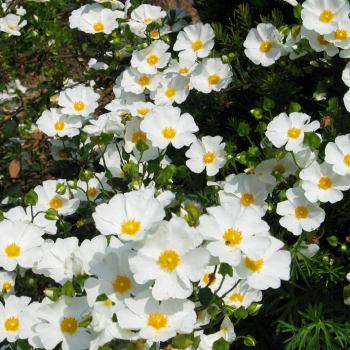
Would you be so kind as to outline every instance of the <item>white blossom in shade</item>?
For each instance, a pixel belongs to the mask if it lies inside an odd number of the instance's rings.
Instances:
[[[89,115],[94,112],[98,105],[97,101],[100,97],[100,95],[94,92],[93,89],[82,84],[72,88],[68,88],[60,92],[58,100],[58,104],[62,107],[61,112],[65,114],[72,115],[79,115],[85,118],[89,118]]]
[[[305,196],[310,202],[314,203],[318,201],[334,203],[340,201],[343,197],[342,191],[348,190],[350,187],[350,173],[343,176],[336,174],[332,169],[332,165],[325,162],[320,164],[315,161],[310,165],[301,171],[299,176],[302,181],[301,185],[305,192]]]
[[[282,0],[288,3],[293,6],[297,6],[298,4],[299,3],[295,0]]]
[[[196,173],[200,173],[206,168],[207,175],[210,176],[216,175],[219,171],[226,163],[226,151],[224,150],[226,143],[221,143],[223,139],[221,136],[217,136],[213,137],[209,136],[204,136],[202,140],[198,140],[194,141],[185,155],[189,158],[191,158],[186,161],[186,165],[190,168],[190,170]]]
[[[329,34],[325,35],[325,40],[326,40],[333,43],[336,47],[338,47],[342,49],[349,49],[350,47],[350,20],[348,19],[337,22],[336,26],[337,26],[335,30]]]
[[[176,336],[177,333],[189,334],[193,331],[197,317],[194,310],[195,304],[188,300],[171,299],[160,302],[156,300],[151,296],[150,291],[146,291],[133,298],[129,298],[124,301],[126,308],[117,311],[117,315],[120,326],[124,329],[133,330],[139,330],[139,336],[147,340],[148,346],[156,342],[165,341]]]
[[[302,37],[308,39],[309,42],[311,47],[317,52],[321,52],[325,51],[331,58],[337,54],[338,54],[339,50],[334,44],[330,42],[325,39],[324,35],[320,34],[314,30],[312,29],[308,29],[303,26],[301,28],[301,33]]]
[[[117,194],[108,203],[104,203],[97,206],[95,211],[92,215],[98,230],[105,235],[119,235],[119,238],[123,241],[135,241],[143,239],[146,235],[147,230],[155,223],[163,220],[165,213],[159,201],[153,197],[154,195],[154,189],[153,192],[153,196],[149,199],[149,195],[142,192],[131,192],[123,194]]]
[[[171,56],[170,52],[167,52],[170,46],[164,42],[160,40],[154,42],[145,49],[141,50],[135,50],[132,55],[131,62],[131,66],[137,69],[140,73],[149,74],[155,74],[158,72],[158,68],[164,68],[167,64]]]
[[[191,83],[195,89],[201,92],[205,93],[209,93],[213,90],[215,91],[219,91],[227,87],[231,83],[232,79],[232,73],[228,64],[223,64],[221,58],[206,58],[195,68],[192,74],[190,79]]]
[[[84,350],[89,348],[91,337],[87,329],[79,326],[80,323],[85,319],[88,308],[86,297],[74,297],[70,298],[66,296],[61,296],[57,302],[46,305],[42,305],[36,312],[36,316],[43,321],[35,326],[35,330],[46,349],[51,350],[55,348],[57,344],[61,343],[62,350],[68,350],[72,349],[77,350]]]
[[[13,14],[9,14],[4,17],[0,19],[0,31],[6,32],[7,33],[11,35],[19,36],[21,35],[20,30],[21,28],[27,24],[27,20],[24,20],[19,24],[21,17]]]
[[[56,161],[65,161],[72,160],[72,157],[68,156],[70,155],[64,151],[65,148],[69,148],[72,149],[72,152],[76,151],[77,149],[74,143],[68,141],[63,144],[62,140],[61,139],[57,140],[53,139],[48,141],[51,143],[50,151],[52,158]]]
[[[229,202],[235,202],[239,203],[242,209],[250,207],[254,209],[254,210],[260,217],[264,216],[267,210],[267,204],[265,201],[268,195],[265,184],[259,180],[258,176],[253,174],[249,175],[243,173],[235,176],[225,183],[224,190],[219,192],[220,199],[220,203]]]
[[[295,235],[300,235],[303,231],[310,232],[317,229],[325,219],[325,211],[316,203],[311,203],[304,195],[304,191],[300,186],[298,187],[288,189],[286,193],[287,200],[277,204],[276,213],[279,215],[284,216],[279,221],[280,225]]]
[[[240,204],[231,202],[232,203],[224,203],[220,206],[207,208],[207,214],[203,215],[199,218],[199,225],[197,228],[205,240],[209,241],[206,246],[213,257],[218,257],[221,263],[227,263],[234,267],[241,263],[242,254],[249,256],[251,259],[256,260],[267,251],[270,245],[270,240],[260,234],[267,234],[269,227],[267,223],[251,208],[247,208],[242,210]]]
[[[92,277],[87,279],[84,284],[87,295],[87,300],[91,308],[95,302],[97,297],[102,294],[106,294],[107,297],[114,302],[119,309],[124,307],[123,301],[132,295],[136,295],[149,288],[151,284],[150,282],[143,285],[136,282],[130,269],[128,261],[128,258],[131,248],[121,251],[118,255],[115,253],[110,253],[99,263],[93,266],[91,270],[92,274],[98,278]]]
[[[325,161],[329,164],[333,165],[332,169],[335,173],[343,176],[350,173],[350,133],[345,135],[341,135],[335,138],[335,143],[331,142],[328,143],[325,150]]]
[[[67,188],[64,194],[60,194],[56,193],[56,188],[59,183],[65,186],[66,184],[66,180],[47,180],[42,183],[42,185],[36,186],[34,189],[38,196],[38,200],[37,204],[33,208],[34,215],[40,211],[46,211],[50,208],[55,209],[59,215],[71,215],[77,210],[79,206],[80,200],[76,198],[70,199],[70,194]]]
[[[285,145],[285,149],[288,151],[292,151],[295,150],[302,145],[304,138],[304,132],[313,132],[319,128],[320,128],[320,124],[317,120],[310,123],[311,117],[306,114],[294,112],[287,116],[287,114],[283,112],[276,117],[268,124],[267,128],[266,135],[275,147],[279,148]]]
[[[282,42],[284,35],[278,31],[276,27],[269,23],[269,24],[262,23],[258,24],[257,28],[252,28],[249,32],[247,37],[243,44],[245,48],[244,54],[257,65],[261,64],[261,65],[266,67],[271,65],[283,55],[288,54],[285,50]]]
[[[8,342],[12,343],[19,339],[24,339],[21,334],[23,326],[22,322],[23,314],[26,308],[30,302],[31,298],[25,296],[19,297],[12,295],[4,295],[4,306],[0,301],[0,343],[2,343],[6,338]]]
[[[61,109],[53,108],[49,111],[47,110],[43,112],[42,116],[37,120],[38,129],[44,133],[49,136],[57,136],[61,137],[66,136],[72,137],[79,134],[79,130],[82,126],[81,116],[73,115],[70,116],[63,113]]]
[[[110,112],[105,114],[100,115],[98,119],[94,120],[93,119],[89,121],[90,125],[84,126],[83,130],[91,136],[101,135],[101,133],[114,134],[122,138],[124,131],[124,125],[122,122],[122,118],[118,112]]]
[[[315,161],[317,158],[316,154],[310,149],[310,147],[305,144],[302,145],[302,146],[293,151],[294,157],[296,163],[300,168],[304,168],[308,167],[311,163]]]
[[[93,69],[98,70],[106,70],[109,66],[103,62],[97,62],[97,60],[93,58],[91,58],[88,63],[88,66]]]
[[[293,247],[295,248],[297,253],[296,253],[298,258],[302,260],[302,259],[306,258],[305,257],[310,259],[315,255],[316,255],[320,248],[317,244],[312,244],[314,243],[308,244],[306,244],[304,240],[302,243],[298,245],[298,242],[295,243]]]
[[[6,294],[14,294],[15,292],[15,282],[17,275],[15,272],[0,271],[0,296],[5,288],[6,292]]]
[[[150,74],[140,73],[137,69],[133,68],[129,68],[124,71],[122,75],[121,86],[126,92],[131,92],[135,94],[139,94],[143,93],[146,89],[149,91],[155,91],[159,85],[162,75],[160,74]]]
[[[177,107],[167,106],[158,106],[151,110],[141,122],[140,129],[146,134],[147,138],[151,141],[153,146],[164,150],[170,143],[177,149],[188,146],[196,140],[194,133],[198,131],[198,127],[195,123],[193,117],[188,113],[181,115],[181,109]]]
[[[180,59],[174,59],[170,60],[167,70],[166,68],[164,71],[167,75],[174,74],[180,74],[185,77],[189,78],[192,73],[198,64],[197,62],[181,57],[178,58]]]
[[[149,102],[134,102],[131,106],[129,106],[131,115],[134,116],[136,116],[140,118],[144,118],[155,106],[153,103]]]
[[[208,335],[202,334],[200,337],[201,340],[199,345],[198,350],[212,350],[214,342],[220,339],[221,338],[225,339],[228,343],[232,343],[236,338],[236,335],[234,331],[234,327],[232,322],[228,316],[225,316],[220,326],[220,330],[214,333]]]
[[[121,155],[122,145],[124,145],[124,141],[118,143],[119,152],[116,145],[114,144],[110,144],[108,145],[104,154],[104,160],[102,157],[100,160],[100,165],[104,166],[112,173],[113,177],[123,178],[125,175],[122,169],[124,162],[125,161],[121,159]],[[134,159],[129,159],[134,161],[136,160]]]
[[[342,79],[345,84],[349,87],[350,87],[350,62],[348,62],[345,67],[342,73]]]
[[[336,30],[338,21],[346,20],[350,11],[350,7],[349,3],[345,0],[325,0],[321,1],[317,0],[308,0],[303,3],[303,9],[301,13],[301,17],[303,21],[303,25],[310,30],[314,30],[320,34],[328,34]]]
[[[56,234],[57,230],[56,224],[55,220],[47,220],[45,217],[45,213],[39,213],[33,218],[29,205],[26,209],[20,206],[11,209],[7,212],[3,213],[5,218],[14,221],[20,220],[21,221],[32,221],[33,219],[33,224],[41,228],[46,233],[51,235]]]
[[[32,268],[35,262],[36,262],[42,257],[42,251],[40,247],[44,241],[42,237],[45,231],[28,221],[12,221],[5,219],[0,224],[0,266],[9,271],[13,271],[17,265],[24,268]]]
[[[136,158],[140,158],[140,153],[136,147],[138,142],[141,140],[146,143],[150,148],[144,152],[142,156],[142,161],[146,161],[158,158],[159,156],[158,148],[155,147],[147,136],[141,129],[140,127],[142,119],[135,117],[131,120],[126,122],[125,135],[124,134],[125,146],[125,151],[129,153],[133,152]]]
[[[170,78],[165,78],[161,80],[159,85],[156,91],[151,92],[150,97],[156,105],[171,105],[175,102],[178,104],[180,104],[186,100],[189,93],[189,80],[178,73]]]
[[[197,23],[197,24],[186,26],[183,31],[179,32],[177,39],[174,45],[174,51],[180,51],[179,56],[180,58],[184,58],[190,61],[194,62],[198,58],[202,58],[207,57],[214,46],[214,32],[209,24]]]
[[[345,108],[346,106],[347,111],[350,111],[350,89],[344,96],[343,100],[344,102]]]
[[[292,31],[291,30],[287,37],[285,44],[285,51],[289,53],[289,58],[292,60],[299,58],[307,54],[308,54],[308,52],[304,50],[300,50],[302,51],[298,53],[294,51],[294,48],[299,46],[297,45],[301,40],[301,34],[300,30],[299,33],[295,36],[294,36]]]
[[[59,238],[50,246],[44,252],[43,258],[39,262],[37,266],[37,273],[46,274],[46,271],[53,280],[62,285],[69,280],[72,281],[73,277],[84,274],[82,260],[75,254],[78,250],[78,239],[75,237],[71,237],[63,239]]]
[[[101,192],[102,189],[106,191],[111,191],[112,189],[107,183],[106,173],[94,173],[94,177],[87,182],[82,181],[78,179],[77,185],[78,187],[76,192],[75,197],[82,201],[86,201],[97,202],[102,201],[97,198]]]
[[[203,239],[197,230],[188,226],[187,222],[183,218],[174,217],[169,221],[163,221],[152,227],[149,231],[148,239],[141,243],[137,252],[131,252],[129,259],[130,268],[134,275],[136,282],[143,284],[151,280],[155,281],[152,290],[152,296],[157,300],[165,300],[171,298],[176,298],[183,299],[189,297],[193,291],[193,286],[191,282],[198,282],[203,275],[210,258],[209,252],[204,248],[196,248],[201,244]]]
[[[283,242],[271,236],[266,236],[271,240],[271,244],[267,251],[257,259],[253,260],[246,256],[242,259],[240,264],[234,268],[239,278],[247,280],[248,285],[252,288],[260,290],[265,290],[269,288],[278,289],[281,284],[281,280],[289,281],[290,275],[290,271],[291,255],[289,251],[281,249],[284,245]]]
[[[204,272],[204,276],[200,279],[198,286],[201,288],[205,288],[208,284],[208,286],[211,290],[213,293],[218,289],[222,281],[223,277],[222,275],[218,273],[214,274],[215,268],[215,266],[207,266],[207,267]],[[218,265],[217,270],[219,270],[220,266],[219,267]]]
[[[261,290],[255,289],[250,287],[246,281],[241,281],[237,285],[237,282],[240,280],[234,277],[230,278],[226,277],[225,283],[225,287],[220,290],[218,294],[220,296],[224,295],[228,290],[229,292],[223,299],[225,305],[228,305],[238,309],[242,306],[246,309],[254,302],[258,302],[262,300],[262,294]],[[236,285],[234,289],[233,287]]]

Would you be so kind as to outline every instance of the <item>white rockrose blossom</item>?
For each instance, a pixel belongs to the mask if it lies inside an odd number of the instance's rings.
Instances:
[[[5,288],[6,291],[6,294],[15,294],[15,282],[17,275],[15,272],[0,271],[0,294],[2,294],[2,292]]]
[[[345,135],[341,135],[335,138],[335,143],[331,142],[328,143],[325,150],[325,161],[329,164],[333,165],[332,170],[337,174],[343,176],[350,173],[350,133]]]
[[[208,284],[208,286],[211,290],[213,293],[218,289],[222,281],[223,277],[222,275],[218,273],[214,274],[215,268],[217,266],[207,266],[204,272],[205,273],[203,277],[200,280],[198,286],[201,288],[205,288]],[[218,265],[217,270],[221,269]]]
[[[164,70],[164,73],[168,74],[180,74],[185,77],[189,77],[192,73],[198,64],[197,62],[181,57],[178,58],[180,59],[172,59],[169,63],[168,68]]]
[[[171,53],[167,52],[170,46],[164,42],[160,40],[154,42],[146,48],[142,50],[135,50],[132,55],[131,62],[131,66],[137,69],[140,73],[149,74],[155,74],[158,72],[158,68],[164,68],[167,64],[171,56]]]
[[[297,257],[302,260],[305,256],[306,257],[310,259],[314,256],[316,255],[320,248],[317,244],[307,244],[303,241],[299,246],[297,241],[294,245],[294,246],[297,252]]]
[[[127,162],[121,159],[121,155],[121,151],[123,146],[124,146],[124,142],[122,141],[118,143],[118,147],[114,144],[110,144],[108,145],[104,154],[104,158],[101,158],[99,164],[106,167],[106,171],[108,170],[107,169],[111,172],[113,177],[122,178],[126,175],[122,169],[123,165]],[[134,161],[135,163],[135,159],[131,154],[131,156],[130,160]]]
[[[303,21],[303,25],[310,30],[314,30],[320,34],[328,34],[336,30],[338,22],[347,19],[350,11],[350,6],[347,0],[325,0],[321,1],[317,0],[306,0],[303,4],[303,9],[301,13],[301,17]]]
[[[349,110],[350,112],[350,90],[348,90],[348,91],[344,96],[343,100],[346,108],[348,112]]]
[[[292,31],[291,30],[287,37],[285,44],[285,49],[289,54],[289,58],[292,60],[294,60],[308,54],[308,52],[303,50],[299,53],[295,52],[294,50],[295,46],[297,49],[298,45],[297,45],[301,40],[301,34],[300,30],[299,33],[295,36],[294,36]]]
[[[303,231],[310,232],[317,229],[325,219],[325,211],[316,203],[311,203],[304,195],[304,191],[301,186],[288,189],[286,193],[287,200],[277,204],[276,213],[279,215],[284,216],[279,221],[280,225],[295,235],[300,235]]]
[[[93,69],[98,70],[106,70],[109,66],[103,62],[97,62],[97,60],[93,58],[91,58],[88,63],[88,66]]]
[[[260,23],[257,27],[250,30],[246,39],[243,44],[245,48],[245,55],[257,65],[261,64],[261,65],[266,67],[271,65],[282,56],[288,54],[285,50],[282,42],[283,38],[283,34],[278,31],[276,27],[269,23],[270,24]]]
[[[63,143],[61,139],[57,140],[53,139],[48,141],[51,143],[50,152],[51,155],[55,161],[67,161],[72,160],[72,157],[68,155],[69,154],[64,151],[65,148],[69,148],[72,149],[72,153],[76,152],[77,149],[74,143],[68,141]]]
[[[226,143],[221,143],[223,139],[221,136],[217,136],[213,137],[209,136],[204,136],[202,140],[198,140],[194,141],[185,155],[189,158],[191,158],[186,161],[186,165],[190,168],[190,170],[196,173],[201,173],[205,168],[208,176],[212,176],[216,175],[219,171],[226,163],[226,151],[224,150]]]
[[[135,241],[143,239],[146,235],[149,228],[155,223],[163,220],[165,213],[159,201],[153,197],[149,199],[149,195],[142,192],[130,192],[128,193],[115,195],[108,203],[104,203],[97,206],[95,211],[92,215],[95,221],[97,229],[104,235],[118,235],[122,241]]]
[[[67,180],[47,180],[42,183],[42,185],[36,186],[34,189],[38,196],[38,200],[37,204],[33,208],[34,215],[40,211],[46,211],[50,208],[57,210],[59,215],[71,215],[77,210],[79,206],[80,200],[76,198],[70,199],[70,194],[67,188],[64,194],[60,194],[56,193],[56,188],[58,184],[62,184],[62,186],[65,186]]]
[[[214,46],[214,41],[213,39],[215,35],[213,30],[209,24],[197,23],[197,24],[186,26],[183,31],[179,32],[177,39],[173,47],[174,51],[180,51],[179,56],[180,58],[184,58],[190,61],[194,62],[198,58],[202,58],[207,57]]]
[[[348,62],[345,67],[342,73],[342,79],[345,84],[349,87],[350,87],[350,62]]]
[[[171,298],[176,298],[183,299],[189,297],[193,291],[193,286],[191,282],[198,282],[203,275],[210,258],[208,250],[204,248],[197,248],[203,241],[202,237],[196,229],[189,227],[185,219],[174,217],[169,221],[163,221],[150,228],[148,238],[140,244],[137,251],[130,254],[129,260],[130,268],[134,275],[136,282],[143,284],[151,280],[155,281],[152,290],[152,296],[157,300],[165,300]]]
[[[130,107],[129,105],[131,115],[134,116],[136,116],[140,118],[144,118],[155,106],[153,103],[149,102],[134,102]]]
[[[339,49],[332,43],[326,40],[324,36],[325,35],[320,34],[314,30],[312,29],[307,29],[304,25],[303,27],[302,25],[301,30],[302,37],[308,39],[310,45],[316,52],[320,52],[325,51],[328,56],[332,57],[339,53]]]
[[[331,32],[331,33],[324,36],[325,40],[326,40],[332,43],[337,47],[341,48],[342,49],[349,49],[350,47],[350,19],[345,19],[347,20],[338,21],[336,25],[337,26],[335,30]]]
[[[242,279],[247,279],[248,285],[252,288],[260,290],[265,290],[269,288],[278,289],[281,284],[281,280],[289,280],[290,276],[290,271],[291,255],[289,251],[280,249],[284,246],[283,242],[271,236],[265,236],[271,240],[271,245],[264,254],[260,256],[260,258],[255,260],[251,259],[247,256],[242,259],[240,264],[235,267],[238,277]]]
[[[225,183],[224,190],[219,192],[220,199],[220,203],[231,202],[235,202],[239,203],[242,209],[250,207],[261,217],[265,215],[268,206],[265,201],[268,195],[265,184],[259,180],[258,176],[253,174],[249,175],[243,173],[235,176]]]
[[[79,130],[82,126],[81,117],[76,115],[68,115],[63,113],[61,109],[57,108],[53,108],[49,111],[47,110],[43,112],[42,116],[37,120],[38,129],[43,132],[50,137],[57,136],[61,137],[66,136],[73,137],[79,134]]]
[[[310,123],[311,117],[307,114],[295,112],[291,113],[289,116],[283,112],[276,117],[268,124],[267,128],[266,135],[275,147],[279,148],[285,145],[285,149],[288,151],[293,151],[302,145],[304,138],[304,132],[313,132],[320,128],[320,124],[317,120]]]
[[[194,310],[195,304],[187,299],[171,299],[160,302],[155,300],[151,295],[149,290],[139,294],[134,298],[129,298],[124,301],[126,308],[117,311],[117,317],[120,325],[123,329],[134,330],[139,330],[139,336],[143,339],[147,340],[148,345],[152,345],[155,342],[165,341],[176,336],[177,333],[189,334],[193,331],[197,316]]]
[[[311,163],[315,161],[317,158],[316,154],[310,149],[310,147],[305,144],[302,144],[302,146],[293,151],[294,157],[296,163],[300,168],[304,168],[308,167]]]
[[[99,106],[97,101],[100,97],[100,95],[94,92],[93,89],[82,84],[72,88],[68,88],[60,92],[58,100],[58,104],[62,107],[61,111],[63,114],[74,115],[79,115],[88,120],[90,113],[94,113],[95,109]]]
[[[100,202],[97,198],[100,193],[102,189],[106,191],[111,191],[112,189],[107,183],[106,173],[94,173],[94,178],[89,180],[88,182],[83,182],[85,181],[78,180],[77,185],[78,187],[76,192],[75,197],[82,201]]]
[[[164,150],[170,143],[177,149],[187,146],[196,141],[196,137],[193,133],[199,131],[198,127],[195,123],[193,117],[188,113],[181,115],[181,109],[177,107],[167,106],[157,106],[145,116],[140,125],[140,129],[146,134],[147,138],[151,141],[153,146]]]
[[[36,311],[36,316],[42,321],[35,326],[35,330],[44,346],[48,350],[53,350],[58,344],[62,342],[61,346],[63,350],[84,350],[89,348],[91,337],[87,329],[79,326],[79,325],[87,316],[88,306],[86,297],[75,297],[61,296],[57,302],[51,304],[43,305]]]
[[[325,162],[320,164],[315,161],[310,165],[301,171],[299,176],[302,181],[301,185],[305,192],[305,196],[310,202],[314,203],[318,201],[334,203],[342,200],[343,196],[342,191],[348,190],[350,187],[350,173],[343,176],[336,174],[332,169],[332,165]]]
[[[213,257],[218,257],[221,263],[227,263],[233,266],[237,266],[242,261],[242,254],[250,257],[251,259],[256,260],[265,253],[271,243],[268,237],[262,236],[260,234],[267,234],[270,226],[251,208],[241,209],[241,205],[235,201],[230,203],[223,203],[221,206],[206,208],[209,215],[205,214],[199,218],[199,225],[197,228],[205,240],[209,241],[206,246]]]
[[[298,1],[294,0],[282,0],[288,3],[293,6],[297,6],[298,5]]]
[[[156,105],[171,105],[175,102],[179,104],[183,103],[187,99],[189,92],[189,80],[179,74],[176,74],[169,78],[165,78],[161,80],[159,85],[156,91],[151,92],[150,97]]]
[[[141,73],[135,68],[129,68],[124,71],[121,76],[122,78],[121,82],[121,86],[126,92],[130,92],[137,95],[143,93],[146,89],[149,91],[155,91],[158,87],[162,78],[162,74],[147,74]]]
[[[44,231],[39,227],[27,221],[12,221],[5,219],[0,224],[0,267],[2,267],[8,271],[13,271],[17,265],[24,268],[32,268],[34,264],[41,258],[43,253],[40,247],[44,241],[42,237]]]
[[[4,17],[0,19],[0,31],[6,32],[7,33],[11,35],[19,36],[21,35],[20,30],[21,28],[27,24],[27,20],[23,20],[19,25],[20,20],[21,22],[21,17],[13,14],[9,14]]]
[[[232,73],[228,64],[223,64],[221,58],[206,58],[195,68],[192,74],[190,79],[191,83],[195,89],[201,92],[205,93],[209,93],[213,90],[215,91],[219,91],[227,87],[231,82],[233,73]]]
[[[2,343],[6,338],[8,342],[12,343],[19,339],[24,339],[23,332],[25,332],[24,326],[22,321],[23,315],[31,300],[31,298],[25,296],[19,297],[12,295],[4,295],[4,306],[0,301],[0,343]]]
[[[105,114],[101,115],[95,120],[92,119],[89,121],[90,125],[86,125],[83,129],[88,135],[93,136],[100,135],[101,133],[114,134],[122,138],[124,131],[124,124],[122,123],[122,119],[121,115],[117,112],[110,112]]]

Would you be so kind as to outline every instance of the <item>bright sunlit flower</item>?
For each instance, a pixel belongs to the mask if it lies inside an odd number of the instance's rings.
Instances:
[[[335,143],[331,142],[328,143],[325,150],[325,161],[329,164],[333,164],[332,170],[336,173],[343,176],[350,173],[350,133],[345,135],[341,135],[335,138]]]
[[[19,24],[21,17],[13,14],[9,14],[4,17],[0,19],[0,31],[2,31],[12,35],[19,36],[21,35],[20,30],[21,28],[27,24],[26,20],[23,21]]]

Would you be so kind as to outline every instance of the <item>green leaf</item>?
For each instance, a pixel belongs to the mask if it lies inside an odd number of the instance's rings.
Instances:
[[[319,147],[321,143],[321,138],[314,132],[306,132],[304,135],[304,142],[309,146],[312,151],[314,151],[319,148]]]
[[[82,275],[78,275],[77,277],[77,281],[80,287],[83,287],[84,285],[84,283],[90,276],[86,274]]]
[[[250,132],[250,128],[249,125],[243,122],[242,121],[239,125],[238,129],[237,131],[240,136],[245,137],[243,136],[248,136]]]
[[[211,301],[214,295],[210,289],[211,288],[203,288],[202,290],[201,288],[198,294],[198,297],[201,304],[205,306],[206,305],[208,305]]]
[[[223,338],[221,338],[219,339],[213,343],[213,345],[212,350],[229,350],[230,346],[230,344]]]
[[[149,146],[141,139],[137,142],[136,147],[136,149],[141,153],[142,153],[148,150],[149,148]]]
[[[7,197],[11,196],[12,197],[13,197],[18,194],[21,190],[22,188],[22,184],[18,182],[15,183],[8,187],[3,190],[0,195],[0,201],[1,201]]]
[[[6,122],[4,130],[4,136],[3,140],[8,140],[9,138],[17,136],[18,124],[14,119],[12,119],[7,122]]]
[[[254,346],[258,343],[257,342],[253,336],[249,335],[245,338],[244,343],[247,346]]]
[[[275,107],[275,103],[274,101],[270,99],[265,96],[264,95],[263,108],[266,111],[268,111],[274,108]]]
[[[248,317],[248,312],[242,305],[241,307],[237,309],[234,311],[234,315],[236,318],[240,318],[244,319]]]
[[[38,196],[36,192],[32,189],[26,195],[25,193],[24,200],[25,204],[29,205],[33,205],[33,206],[37,204],[38,200]]]
[[[188,337],[190,336],[182,335],[177,335],[179,336],[175,336],[172,340],[172,346],[173,344],[175,348],[180,349],[185,349],[192,345],[194,342]]]
[[[71,298],[75,293],[75,292],[72,282],[68,281],[64,284],[64,285],[61,290],[62,295],[65,295]]]
[[[302,4],[299,4],[293,8],[294,17],[298,19],[301,19],[301,14],[302,8],[303,10]]]
[[[299,112],[301,110],[301,106],[296,102],[291,102],[289,108],[289,113],[295,112]]]
[[[228,276],[233,277],[233,270],[231,266],[229,264],[225,263],[221,263],[219,270],[219,272],[223,277],[227,275],[230,275]]]
[[[3,212],[4,211],[0,210],[0,222],[4,221],[5,219],[4,214],[3,216]]]
[[[45,218],[48,220],[59,220],[59,216],[57,210],[53,209],[54,208],[50,208],[46,211]]]
[[[338,244],[338,238],[335,236],[331,236],[326,238],[329,243],[332,247],[336,247]]]
[[[16,345],[18,347],[22,350],[30,350],[32,349],[30,345],[29,344],[27,339],[18,339]]]

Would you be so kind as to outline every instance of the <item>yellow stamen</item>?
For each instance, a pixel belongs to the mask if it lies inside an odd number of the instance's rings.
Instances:
[[[81,111],[85,109],[85,104],[81,101],[77,101],[79,102],[75,102],[74,105],[74,109],[77,111]]]
[[[168,251],[163,251],[159,257],[159,263],[162,268],[170,272],[174,270],[180,263],[180,259],[178,253],[172,250],[166,250]]]
[[[220,80],[220,76],[219,76],[216,74],[212,75],[211,74],[208,78],[208,83],[211,85],[216,85],[218,84]]]
[[[333,20],[334,16],[333,12],[329,10],[324,10],[320,15],[319,17],[322,22],[327,23],[328,23]]]
[[[320,45],[328,45],[329,43],[328,41],[324,39],[324,35],[319,35],[317,39]]]
[[[182,68],[181,68],[179,72],[181,74],[185,74],[189,73],[189,69],[186,67]]]
[[[136,236],[136,235],[141,229],[141,222],[139,221],[135,221],[135,219],[131,219],[127,221],[124,221],[121,226],[121,231],[124,235],[125,234],[132,236]]]
[[[88,196],[93,198],[94,197],[98,194],[98,190],[94,187],[90,187],[92,188],[89,188],[88,193],[87,191]]]
[[[143,87],[149,85],[150,81],[150,79],[148,77],[144,76],[140,78],[138,82],[140,86],[141,85]]]
[[[95,23],[93,27],[96,32],[103,31],[104,29],[104,24],[101,22],[97,22],[99,23]]]
[[[247,257],[245,259],[245,265],[246,267],[254,272],[260,271],[263,265],[263,259],[258,259],[260,260],[254,261],[252,260]]]
[[[156,55],[152,55],[148,57],[147,60],[148,64],[152,66],[158,63],[159,59]]]
[[[54,197],[56,198],[51,199],[49,205],[52,209],[57,209],[55,210],[62,208],[63,204],[61,199]]]
[[[78,327],[78,323],[76,319],[72,317],[65,317],[61,323],[61,330],[63,333],[67,333],[71,335],[73,335],[76,331]]]
[[[4,289],[8,291],[8,293],[11,289],[12,288],[12,284],[8,282],[4,282],[6,283],[3,283],[2,289]]]
[[[347,166],[350,166],[350,154],[348,154],[344,157],[344,161]]]
[[[148,108],[140,108],[142,109],[137,109],[137,112],[143,116],[144,116],[151,110]]]
[[[176,135],[176,131],[171,127],[167,127],[162,130],[163,137],[166,139],[174,139]]]
[[[269,40],[265,40],[265,42],[264,40],[260,46],[260,50],[265,53],[268,53],[272,48],[272,44]]]
[[[54,127],[55,127],[56,130],[61,131],[64,129],[65,125],[65,123],[61,121],[60,122],[56,122]]]
[[[146,142],[146,134],[140,131],[139,132],[133,133],[132,140],[132,141],[135,145],[139,140],[143,140],[141,141]]]
[[[320,188],[325,190],[329,189],[332,185],[332,182],[330,178],[328,177],[322,177],[319,181],[319,186]]]
[[[243,194],[241,198],[241,203],[245,206],[249,206],[254,203],[254,196],[252,194],[246,193],[247,194]]]
[[[230,301],[234,302],[235,301],[240,301],[238,302],[242,303],[244,298],[243,297],[241,293],[233,293],[230,297]]]
[[[5,248],[5,252],[8,258],[19,257],[21,252],[21,248],[15,243],[13,243],[9,245]]]
[[[338,40],[342,41],[346,39],[347,37],[347,31],[343,29],[339,29],[335,31],[335,38]]]
[[[273,168],[274,171],[278,170],[282,170],[284,174],[286,171],[286,169],[283,165],[279,164],[277,165]]]
[[[227,245],[231,247],[240,244],[243,238],[242,233],[236,229],[230,228],[224,233],[223,238],[226,244]]]
[[[203,48],[203,42],[200,40],[198,40],[192,43],[192,47],[195,52]]]
[[[172,97],[176,96],[176,90],[174,88],[170,88],[166,90],[165,94],[168,98],[172,98]]]
[[[148,320],[147,325],[152,327],[157,331],[158,331],[162,328],[164,328],[168,327],[168,317],[164,316],[164,313],[154,313],[156,314],[151,313],[149,316]]]
[[[292,128],[288,130],[288,137],[291,138],[295,139],[299,138],[299,137],[301,134],[301,130],[297,128]]]
[[[215,154],[211,152],[207,152],[203,157],[203,161],[205,164],[209,164],[213,163],[216,158],[216,155]]]
[[[115,292],[122,294],[123,294],[132,288],[131,279],[126,276],[117,276],[117,277],[113,283],[112,282],[113,289],[114,287]]]
[[[298,206],[295,211],[296,217],[300,219],[303,219],[307,217],[309,213],[308,209],[306,207],[302,206]]]
[[[20,327],[19,320],[19,318],[15,317],[9,317],[11,318],[7,318],[4,324],[6,331],[11,332],[18,332]]]

